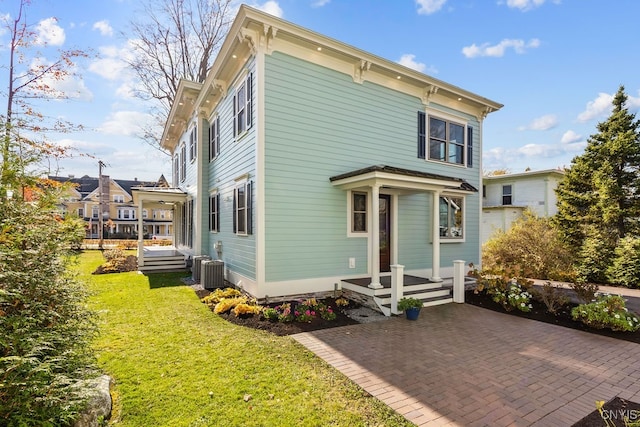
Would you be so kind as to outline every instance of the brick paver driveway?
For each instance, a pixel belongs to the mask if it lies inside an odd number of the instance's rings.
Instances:
[[[569,426],[594,410],[596,400],[609,400],[616,396],[640,403],[640,345],[494,312],[466,304],[448,304],[423,309],[417,322],[409,321],[401,317],[375,322],[293,335],[295,339],[342,372],[372,395],[378,398],[416,424],[422,426],[458,425],[463,426]]]

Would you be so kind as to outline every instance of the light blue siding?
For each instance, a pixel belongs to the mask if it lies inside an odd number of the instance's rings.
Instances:
[[[254,123],[245,134],[238,138],[234,138],[233,131],[233,97],[235,93],[236,87],[229,88],[228,94],[216,107],[215,112],[220,118],[220,152],[214,160],[208,162],[208,147],[206,164],[205,181],[208,191],[215,190],[220,194],[220,231],[216,233],[208,232],[208,201],[205,218],[205,231],[208,235],[208,253],[215,259],[218,255],[212,246],[218,241],[222,242],[222,254],[221,259],[225,262],[225,266],[235,272],[251,279],[256,279],[256,253],[255,234],[257,230],[255,218],[255,188],[253,200],[253,215],[254,235],[240,236],[233,233],[233,195],[236,184],[236,178],[248,174],[248,181],[256,182],[255,153],[255,138],[256,120],[255,107],[256,103],[255,76],[254,78],[253,97]],[[209,123],[205,120],[207,127],[205,140],[208,145]],[[253,72],[254,65],[253,59],[248,65],[249,72]]]
[[[358,84],[349,76],[276,52],[266,58],[265,102],[266,280],[272,281],[366,273],[367,254],[366,239],[347,237],[347,199],[345,191],[332,186],[329,177],[373,165],[381,164],[463,178],[478,188],[479,174],[476,166],[469,169],[417,159],[417,111],[425,109],[419,99],[369,82]],[[430,231],[431,194],[399,197],[399,262],[409,268],[429,268],[431,252]],[[478,259],[477,236],[468,235],[467,242],[442,245],[442,266],[465,255]],[[467,197],[467,227],[477,227],[477,220],[470,221],[478,212],[478,197]],[[468,116],[469,122],[474,128],[474,165],[479,165],[479,142],[477,122]],[[349,257],[356,257],[356,269],[348,269]]]

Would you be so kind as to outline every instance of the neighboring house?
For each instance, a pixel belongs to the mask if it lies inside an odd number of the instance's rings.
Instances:
[[[486,115],[503,107],[496,102],[246,6],[242,6],[204,83],[181,81],[163,135],[162,146],[173,155],[173,182],[185,195],[175,195],[177,248],[190,256],[206,254],[225,263],[226,279],[258,298],[327,291],[360,280],[367,292],[381,288],[393,265],[404,265],[404,272],[437,282],[452,275],[454,259],[480,263],[480,207],[482,124]],[[141,189],[133,192],[141,207],[162,197]]]
[[[555,189],[564,176],[564,171],[557,169],[552,170],[530,171],[519,173],[483,177],[483,202],[481,235],[483,244],[492,237],[496,230],[506,231],[516,219],[520,218],[527,208],[540,217],[549,217],[557,214],[557,200]]]
[[[86,238],[100,238],[99,229],[100,217],[100,196],[103,201],[103,220],[104,238],[137,238],[138,230],[138,208],[133,204],[132,189],[138,187],[144,187],[165,188],[169,186],[163,175],[157,182],[144,182],[146,181],[112,179],[108,176],[102,175],[103,184],[101,189],[99,178],[85,176],[78,178],[71,176],[67,177],[49,176],[50,180],[72,184],[70,190],[60,202],[60,209],[64,215],[75,215],[83,219],[86,223]],[[173,214],[172,207],[160,206],[142,210],[142,216],[144,221],[143,230],[143,238],[173,239]]]

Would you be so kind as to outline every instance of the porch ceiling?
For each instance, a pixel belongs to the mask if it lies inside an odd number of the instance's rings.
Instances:
[[[141,201],[161,203],[184,203],[186,200],[187,194],[176,188],[162,188],[142,187],[132,189],[132,195],[134,204],[140,206]]]
[[[463,179],[425,172],[406,169],[383,165],[375,165],[369,167],[330,177],[330,181],[333,185],[346,190],[377,185],[384,187],[410,190],[427,191],[450,191],[468,193],[479,192],[476,188]]]

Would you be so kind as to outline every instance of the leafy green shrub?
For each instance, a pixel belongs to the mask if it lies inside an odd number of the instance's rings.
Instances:
[[[274,308],[270,307],[264,307],[262,312],[264,317],[269,320],[272,321],[278,321],[279,319],[279,315],[278,311]]]
[[[555,314],[563,306],[569,302],[569,299],[565,292],[557,285],[553,285],[549,282],[545,282],[541,288],[535,290],[533,293],[536,298],[546,306],[548,312]]]
[[[524,312],[529,312],[533,306],[529,303],[532,295],[521,286],[518,282],[515,280],[508,284],[507,289],[503,291],[497,289],[493,292],[492,297],[494,301],[502,305],[506,311],[510,311],[514,308]]]
[[[598,329],[610,329],[614,331],[626,331],[633,332],[640,329],[640,322],[637,314],[629,312],[625,306],[625,301],[621,296],[609,295],[600,298],[595,302],[587,304],[582,304],[576,307],[572,311],[572,316],[574,320],[578,320],[588,326]]]
[[[51,425],[68,425],[85,403],[86,394],[78,385],[83,380],[96,375],[94,356],[91,349],[91,342],[97,330],[93,315],[86,307],[87,291],[67,269],[72,261],[67,252],[72,246],[68,240],[78,233],[69,233],[68,224],[52,216],[58,195],[52,190],[45,189],[30,204],[19,198],[0,198],[0,310],[0,424],[12,426]],[[0,194],[7,189],[0,187]]]
[[[640,238],[634,237],[627,237],[620,240],[617,247],[615,249],[613,263],[608,267],[607,272],[610,283],[630,288],[640,288]]]
[[[506,311],[510,311],[515,308],[527,313],[532,307],[530,303],[532,296],[528,291],[534,283],[526,278],[518,277],[517,270],[495,269],[497,270],[484,270],[482,271],[474,270],[469,274],[477,279],[476,293],[484,291],[491,296],[494,301],[502,305]]]
[[[563,275],[571,271],[574,258],[572,250],[561,238],[549,219],[536,217],[531,211],[527,210],[524,215],[513,223],[510,229],[505,232],[499,232],[483,245],[482,261],[484,268],[491,270],[509,268],[517,269],[522,276],[531,278],[561,280]]]

